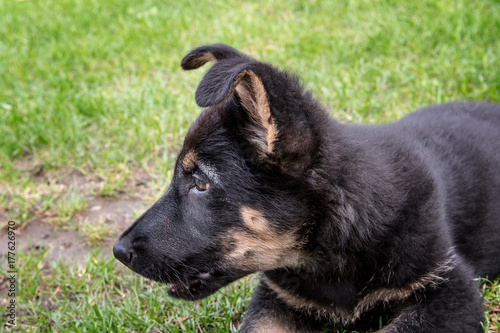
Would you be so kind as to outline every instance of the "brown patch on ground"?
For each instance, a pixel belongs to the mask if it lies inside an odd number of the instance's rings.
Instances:
[[[103,188],[109,187],[100,176],[90,175],[79,170],[67,168],[46,171],[41,164],[33,166],[26,163],[15,163],[19,170],[25,172],[31,180],[22,189],[13,187],[8,191],[3,191],[0,187],[0,194],[5,195],[7,204],[0,209],[0,217],[14,220],[19,219],[21,215],[27,217],[18,222],[18,227],[23,228],[33,221],[42,221],[56,225],[61,224],[59,220],[64,215],[65,225],[73,215],[72,209],[79,206],[72,201],[77,201],[81,203],[79,209],[85,208],[86,203],[96,198],[102,198]],[[146,175],[141,174],[141,169],[128,177],[129,181],[121,188],[116,190],[114,195],[129,198],[135,194],[138,190],[144,192],[145,185],[149,179]],[[61,210],[68,207],[68,211]]]
[[[23,230],[16,229],[15,234],[16,253],[18,251],[28,252],[32,249],[36,251],[43,250],[41,249],[54,250],[49,252],[48,259],[57,260],[60,254],[64,253],[70,260],[78,259],[83,259],[83,251],[77,251],[80,247],[80,243],[86,243],[74,231],[66,230],[61,230],[54,232],[54,228],[50,225],[39,220],[30,222]],[[0,237],[0,244],[7,244],[7,236],[4,231]],[[6,254],[6,249],[2,248],[0,251],[0,256]]]
[[[47,250],[46,259],[42,264],[48,268],[47,262],[60,260],[68,264],[77,265],[84,265],[87,257],[98,247],[100,247],[100,254],[105,258],[112,256],[112,246],[122,232],[133,222],[134,218],[144,211],[147,205],[141,198],[123,199],[113,199],[96,197],[89,201],[88,208],[74,216],[69,226],[58,228],[42,218],[31,220],[21,228],[15,228],[15,254],[21,252],[26,253],[32,251],[36,253]],[[87,234],[82,227],[84,223],[98,227],[107,226],[101,240],[95,242],[96,236]],[[0,233],[0,244],[6,245],[0,247],[0,256],[6,259],[8,239],[7,229],[2,229]],[[6,294],[7,289],[7,279],[0,277],[0,296]],[[3,260],[2,266],[7,265],[7,260]]]
[[[84,211],[79,213],[72,219],[71,224],[80,224],[84,218],[88,224],[107,224],[109,228],[103,240],[98,243],[89,244],[87,236],[84,231],[67,228],[58,228],[47,222],[42,219],[36,219],[31,221],[23,228],[16,228],[16,251],[29,251],[32,249],[36,251],[44,249],[48,251],[47,259],[54,261],[61,259],[70,262],[83,262],[84,259],[95,246],[100,246],[103,253],[107,253],[111,254],[111,248],[115,241],[124,230],[133,222],[134,218],[137,214],[135,211],[141,211],[145,210],[140,199],[117,199],[95,198],[89,202],[88,208]],[[0,236],[0,244],[7,244],[7,233],[4,229]],[[6,255],[7,247],[0,249],[0,256]]]
[[[99,195],[99,191],[103,184],[103,179],[88,171],[69,168],[65,168],[57,170],[44,170],[43,165],[35,160],[17,161],[15,167],[29,175],[33,182],[19,194],[29,203],[30,216],[27,220],[19,221],[13,218],[13,209],[18,208],[7,206],[0,210],[1,221],[15,220],[16,224],[15,236],[16,240],[16,251],[47,250],[47,259],[54,261],[60,259],[69,262],[83,262],[85,257],[96,247],[100,246],[103,254],[111,254],[111,247],[119,236],[153,201],[150,195],[152,191],[148,186],[151,181],[151,177],[145,169],[126,170],[126,183],[111,197]],[[68,213],[68,218],[62,222],[57,220],[60,216],[57,201],[76,194],[81,196],[85,202],[82,210]],[[0,256],[6,255],[7,249],[7,223],[3,223],[0,227],[0,244],[5,244],[0,250]],[[42,206],[47,198],[53,198],[54,202],[48,210]],[[6,199],[11,197],[7,192]]]

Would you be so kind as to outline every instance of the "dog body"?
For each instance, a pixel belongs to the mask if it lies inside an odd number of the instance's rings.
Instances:
[[[481,332],[482,303],[474,277],[500,275],[500,105],[483,103],[455,103],[429,107],[415,112],[394,123],[374,126],[346,125],[335,122],[292,76],[251,58],[222,43],[198,48],[189,53],[182,62],[183,69],[195,69],[209,61],[216,62],[202,80],[196,93],[196,102],[205,109],[189,130],[175,167],[174,177],[168,191],[122,235],[114,247],[114,256],[136,272],[160,282],[170,283],[169,295],[191,300],[205,297],[231,282],[257,271],[261,272],[261,282],[254,294],[240,332],[317,332],[327,324],[374,329],[382,325],[380,332]]]

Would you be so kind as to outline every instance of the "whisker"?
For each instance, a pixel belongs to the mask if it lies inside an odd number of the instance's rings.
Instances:
[[[195,298],[194,296],[189,289],[184,283],[180,277],[177,270],[175,268],[171,268],[173,269],[173,272],[176,276],[179,281],[184,287],[186,289],[193,299]]]

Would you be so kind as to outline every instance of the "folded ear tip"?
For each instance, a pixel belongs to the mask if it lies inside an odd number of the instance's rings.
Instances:
[[[195,100],[198,106],[203,107],[207,107],[215,105],[219,103],[226,97],[227,91],[229,91],[229,87],[226,86],[226,84],[222,83],[222,87],[218,86],[214,87],[205,85],[206,84],[200,84],[195,94]],[[213,89],[215,88],[222,88],[220,89]]]
[[[211,106],[211,103],[207,102],[209,101],[204,98],[205,97],[195,96],[195,100],[197,105],[200,107],[205,108]]]
[[[190,65],[189,66],[190,59],[189,54],[187,55],[182,59],[181,64],[182,69],[187,70],[188,70],[192,69]]]
[[[184,58],[181,63],[181,68],[184,70],[188,70],[197,69],[190,64],[190,60]]]
[[[195,50],[194,50],[185,56],[181,62],[181,67],[185,70],[191,70],[196,69],[202,66],[207,62],[211,61],[213,62],[217,62],[217,60],[211,53],[207,52],[195,52]]]
[[[243,62],[249,58],[244,55],[237,50],[232,47],[225,44],[220,43],[216,44],[202,46],[195,48],[184,57],[181,62],[181,67],[185,70],[189,70],[196,69],[202,66],[207,62],[216,62],[225,59],[241,59]]]

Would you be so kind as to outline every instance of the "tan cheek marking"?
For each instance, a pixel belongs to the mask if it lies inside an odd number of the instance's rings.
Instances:
[[[277,234],[272,228],[261,212],[248,207],[243,207],[240,212],[248,231],[234,231],[229,234],[228,242],[234,245],[228,256],[233,265],[245,269],[257,271],[258,270],[267,270],[280,267],[294,267],[298,266],[300,255],[297,245],[296,236],[292,233]]]
[[[240,213],[245,224],[253,233],[261,238],[268,238],[273,236],[271,231],[269,227],[269,221],[266,220],[262,213],[256,210],[249,207],[241,207]]]
[[[186,171],[189,171],[193,169],[195,164],[196,156],[194,152],[195,151],[190,150],[192,151],[187,152],[182,160],[181,164],[183,169]]]

